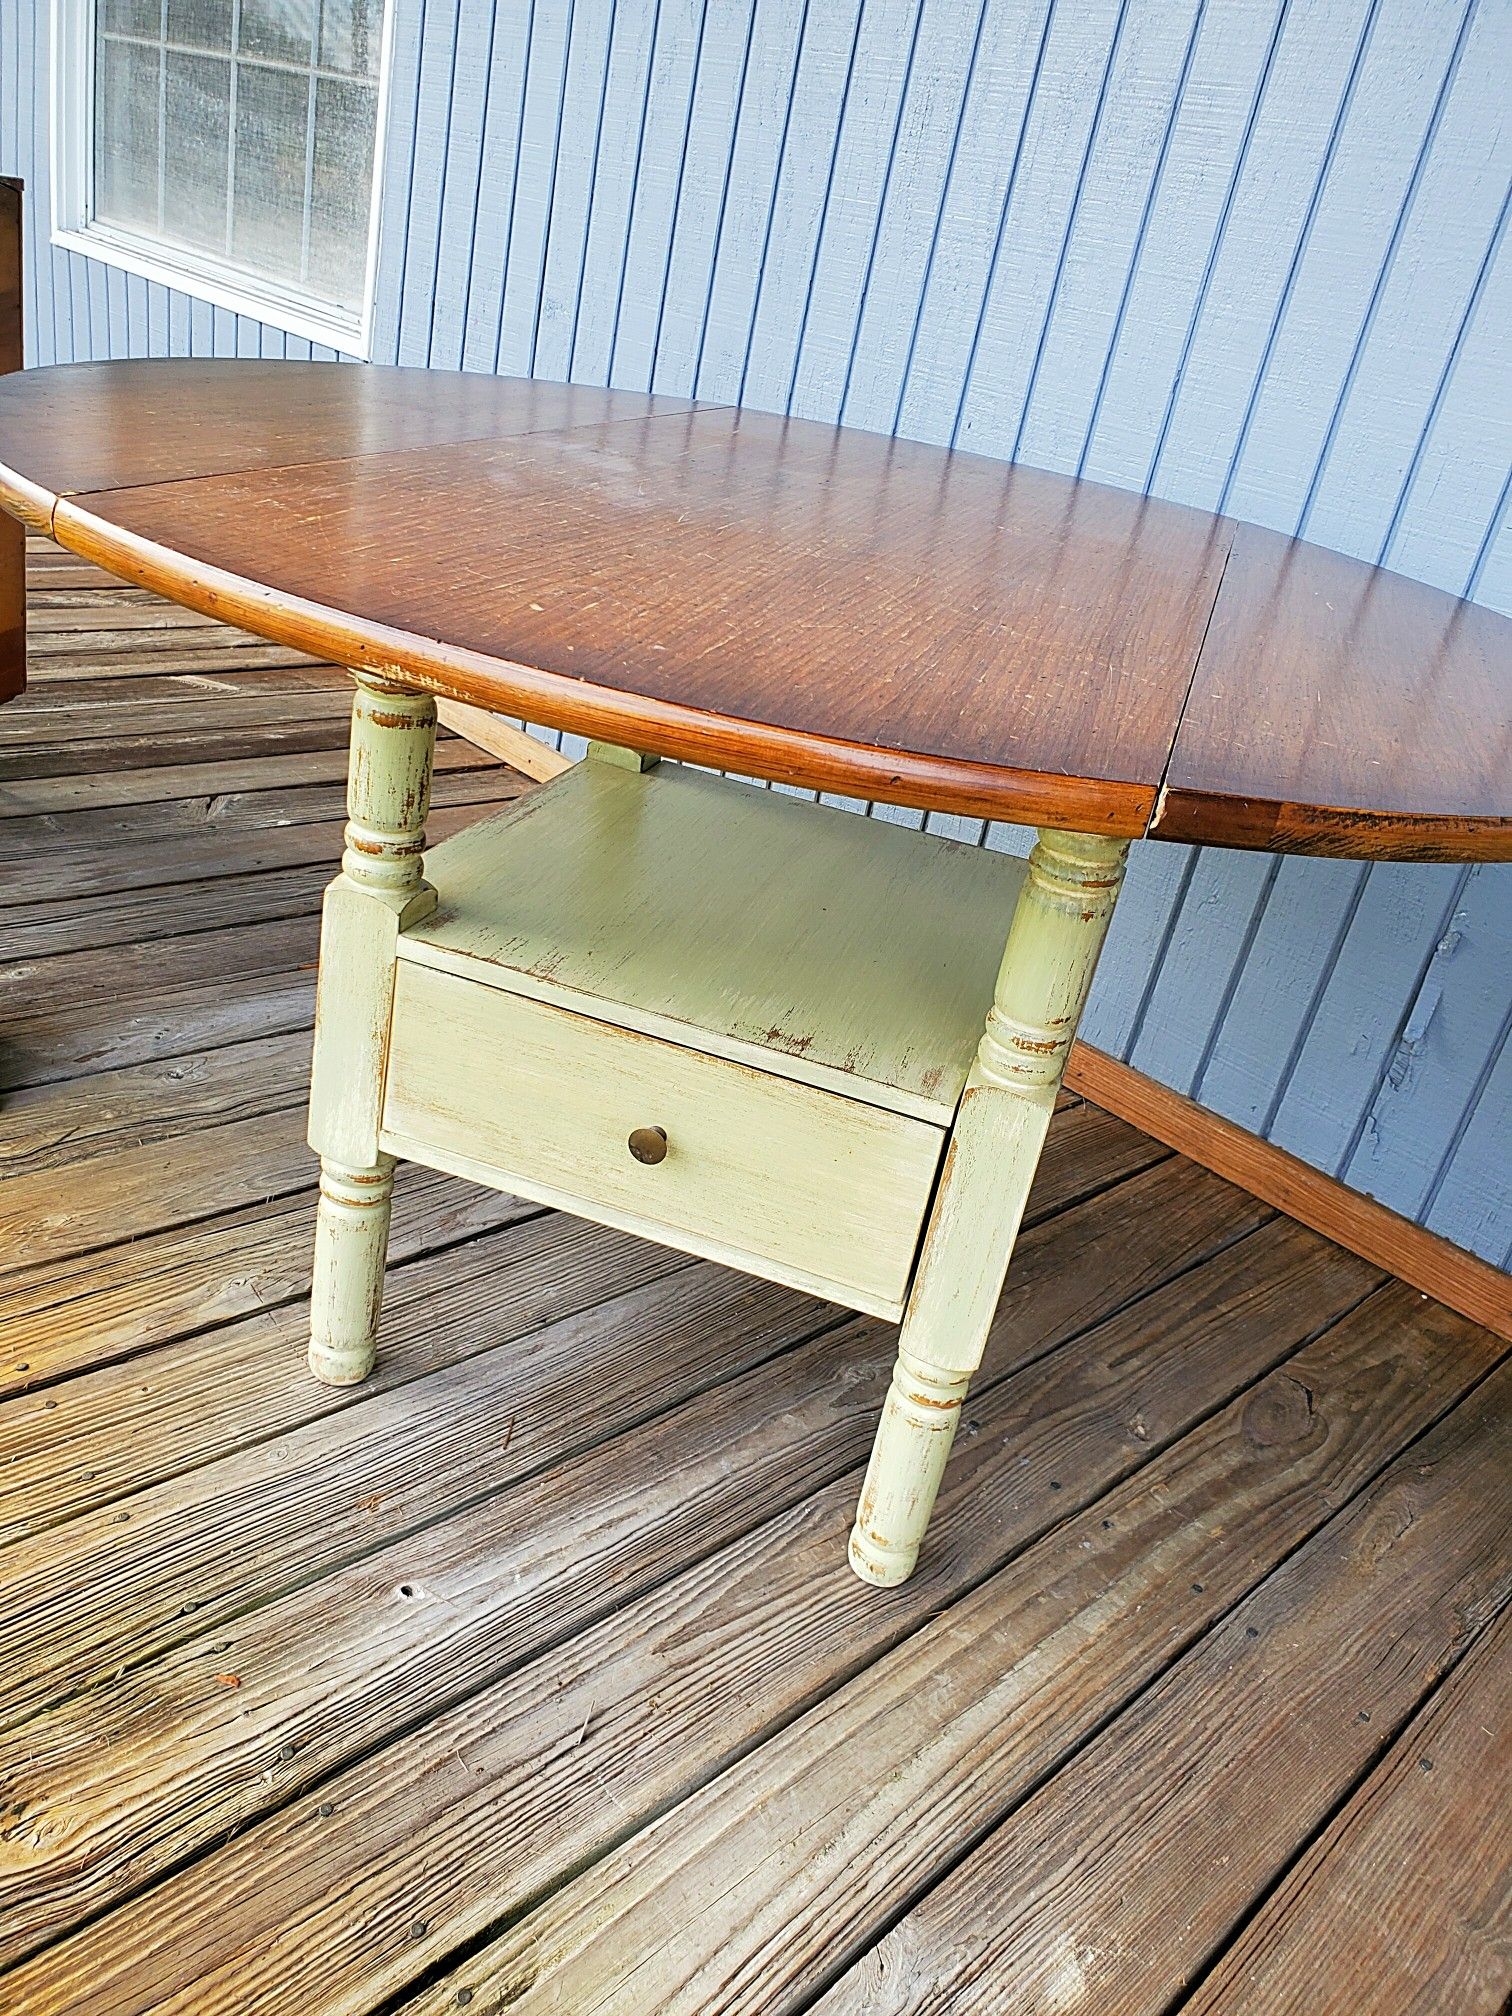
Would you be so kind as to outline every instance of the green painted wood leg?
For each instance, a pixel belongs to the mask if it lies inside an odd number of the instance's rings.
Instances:
[[[349,1168],[329,1158],[322,1159],[311,1293],[310,1371],[325,1384],[344,1385],[359,1383],[374,1367],[396,1163],[386,1154],[368,1168]]]
[[[394,1176],[394,1160],[378,1150],[399,932],[434,908],[436,894],[422,880],[422,865],[435,737],[435,702],[362,673],[354,700],[343,864],[324,896],[308,1138],[322,1160],[311,1300],[310,1370],[325,1383],[352,1384],[366,1376],[374,1362]]]
[[[1123,876],[1128,843],[1046,829],[1040,833],[1014,915],[986,1027],[957,1114],[904,1318],[896,1367],[868,1468],[848,1551],[861,1579],[886,1587],[901,1583],[913,1571],[971,1379],[980,1362],[1072,1042]]]

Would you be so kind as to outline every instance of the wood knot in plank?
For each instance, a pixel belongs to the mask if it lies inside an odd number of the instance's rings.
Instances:
[[[1292,1374],[1278,1373],[1264,1381],[1250,1397],[1243,1410],[1242,1431],[1245,1441],[1258,1448],[1279,1447],[1306,1441],[1313,1431],[1315,1419],[1314,1397],[1311,1390]]]

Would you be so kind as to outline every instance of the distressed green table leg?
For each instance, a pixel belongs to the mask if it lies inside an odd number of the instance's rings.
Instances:
[[[381,1305],[395,1166],[392,1156],[379,1155],[370,1167],[350,1168],[328,1156],[322,1156],[311,1297],[310,1370],[323,1382],[336,1385],[358,1383],[372,1368]]]
[[[914,1568],[971,1377],[979,1365],[1071,1046],[1124,871],[1128,843],[1046,829],[1040,833],[1014,915],[991,1009],[954,1125],[903,1323],[896,1367],[873,1450],[850,1543],[850,1563],[864,1580],[887,1587],[903,1582]]]
[[[352,1384],[366,1376],[374,1362],[395,1164],[378,1147],[398,934],[433,909],[436,895],[421,879],[437,710],[431,698],[399,689],[364,671],[353,704],[343,869],[324,896],[308,1138],[322,1160],[311,1300],[310,1370],[328,1384]]]

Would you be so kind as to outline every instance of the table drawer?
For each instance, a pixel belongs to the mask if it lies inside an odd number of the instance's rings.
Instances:
[[[384,1150],[614,1224],[889,1318],[901,1309],[945,1137],[930,1124],[403,960],[398,962],[383,1124]],[[636,1159],[627,1145],[632,1131],[659,1128],[666,1132],[666,1156],[652,1166]]]

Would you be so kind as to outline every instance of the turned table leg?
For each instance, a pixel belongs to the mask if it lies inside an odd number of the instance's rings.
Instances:
[[[903,1582],[913,1570],[971,1379],[980,1362],[1067,1060],[1123,874],[1127,842],[1044,829],[1039,835],[1013,918],[991,1008],[955,1121],[905,1315],[896,1366],[869,1465],[850,1542],[851,1565],[864,1580],[887,1587]]]
[[[434,908],[435,896],[421,877],[435,735],[436,703],[362,672],[353,705],[344,854],[341,873],[326,891],[323,907],[308,1139],[322,1159],[311,1300],[310,1370],[327,1384],[353,1384],[367,1375],[374,1361],[394,1176],[394,1160],[378,1148],[399,931]]]

